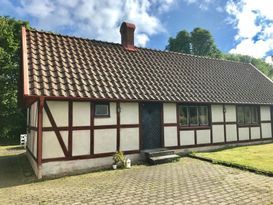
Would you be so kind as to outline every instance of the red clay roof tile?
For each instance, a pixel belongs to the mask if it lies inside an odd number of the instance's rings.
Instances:
[[[26,47],[28,63],[28,71],[29,95],[63,97],[77,97],[122,100],[149,100],[164,101],[228,103],[273,104],[273,83],[250,64],[214,59],[172,52],[158,51],[150,49],[139,48],[134,52],[128,51],[118,44],[104,42],[73,37],[59,35],[38,31],[26,30]]]

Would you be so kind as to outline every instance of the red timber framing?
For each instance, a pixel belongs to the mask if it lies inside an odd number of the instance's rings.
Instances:
[[[37,162],[38,166],[42,164],[42,134],[43,118],[44,101],[44,97],[40,97],[38,104],[38,125],[37,142]]]
[[[47,115],[50,122],[52,126],[52,128],[53,128],[58,140],[61,147],[65,156],[68,157],[69,157],[70,154],[69,153],[64,142],[59,129],[57,127],[56,123],[50,110],[46,102],[45,102],[44,106],[45,112]],[[68,126],[68,130],[69,132],[69,128]],[[71,141],[70,138],[69,141]]]
[[[117,146],[116,150],[120,151],[120,102],[117,102],[116,105],[116,113],[117,119],[116,117],[117,121],[117,129],[116,127],[117,135]],[[110,115],[110,112],[109,113]]]
[[[86,126],[73,126],[73,102],[80,102],[71,100],[67,101],[68,103],[68,126],[57,126],[56,122],[50,109],[47,102],[44,97],[40,97],[38,103],[38,127],[29,126],[28,128],[31,130],[35,130],[38,132],[37,149],[37,160],[29,150],[32,157],[36,160],[39,165],[42,163],[54,161],[62,161],[69,160],[86,159],[104,157],[108,156],[112,156],[115,152],[107,153],[94,154],[94,130],[99,129],[111,129],[115,128],[117,132],[117,136],[116,140],[117,144],[116,150],[120,150],[120,128],[139,128],[139,135],[140,133],[140,123],[136,124],[120,124],[120,102],[116,102],[116,124],[112,125],[94,125],[95,117],[95,104],[99,101],[84,101],[90,103],[90,125]],[[42,159],[42,136],[43,132],[47,132],[50,131],[54,131],[65,157],[52,158]],[[88,155],[73,156],[73,132],[78,130],[90,130],[90,154]],[[68,131],[68,148],[67,148],[61,135],[61,131]],[[51,127],[43,127],[43,114],[47,114]],[[125,151],[125,154],[130,154],[139,153],[141,149],[135,150]],[[141,139],[140,135],[138,139]]]
[[[223,122],[212,122],[211,105],[213,105],[213,104],[209,104],[207,103],[203,105],[208,105],[209,113],[209,126],[184,127],[182,129],[179,124],[179,105],[184,104],[190,104],[188,103],[176,103],[176,113],[177,123],[163,123],[163,127],[177,127],[177,146],[173,146],[165,147],[171,149],[190,148],[206,146],[222,145],[227,144],[238,143],[255,142],[260,141],[269,140],[273,138],[273,106],[271,106],[271,121],[261,121],[260,118],[260,108],[259,111],[259,123],[254,125],[248,125],[242,126],[238,124],[237,108],[237,104],[220,104],[222,105],[223,115]],[[194,144],[192,145],[180,145],[184,143],[180,141],[180,131],[183,130],[190,130],[194,131]],[[212,126],[215,125],[223,125],[224,129],[224,141],[215,143],[213,141]],[[197,130],[210,130],[210,143],[204,144],[198,144],[197,141]],[[231,121],[227,122],[226,119],[226,106],[228,105],[235,105],[236,109],[236,121]],[[271,123],[272,133],[272,137],[270,138],[262,138],[262,134],[261,123]],[[227,125],[236,125],[236,129],[237,139],[236,141],[228,141],[227,138]],[[239,140],[239,128],[242,127],[248,127],[249,129],[249,139],[247,140]],[[251,127],[259,127],[261,132],[260,135],[260,139],[251,139]],[[195,104],[202,104],[200,103],[192,103]],[[214,105],[220,105],[218,104],[213,103],[215,104]]]
[[[101,101],[73,100],[68,100],[68,126],[58,127],[46,102],[47,98],[40,97],[38,103],[38,128],[29,126],[29,129],[38,131],[37,150],[37,161],[39,165],[43,162],[85,159],[103,157],[110,156],[114,153],[108,153],[94,154],[94,130],[99,129],[111,129],[116,128],[117,134],[117,145],[116,149],[119,150],[120,148],[120,128],[139,128],[139,150],[125,151],[126,155],[127,154],[139,153],[142,147],[142,143],[140,120],[141,122],[141,103],[138,104],[139,108],[139,124],[120,124],[120,101],[111,101],[116,103],[116,125],[94,125],[94,104]],[[162,122],[162,131],[161,137],[162,147],[165,147],[164,139],[164,127],[177,127],[177,146],[167,147],[166,148],[172,149],[187,148],[216,145],[221,145],[235,143],[241,143],[259,141],[268,140],[273,138],[250,139],[248,140],[239,141],[239,127],[237,121],[237,113],[235,122],[226,122],[226,116],[225,107],[226,105],[222,104],[223,108],[223,115],[224,117],[223,122],[211,122],[211,105],[206,103],[206,105],[209,105],[209,126],[181,129],[179,125],[179,120],[178,105],[182,103],[176,103],[177,121],[176,123],[164,123],[163,102],[162,104],[161,114]],[[64,153],[65,157],[56,158],[42,159],[42,133],[49,131],[54,131],[62,149]],[[72,142],[73,136],[73,131],[78,130],[90,130],[90,155],[72,156],[73,150]],[[86,126],[73,126],[73,102],[78,102],[81,101],[90,102],[90,125]],[[180,142],[180,130],[194,130],[195,142],[193,145],[189,145],[183,146],[183,142]],[[216,143],[213,142],[212,129],[213,125],[224,125],[224,135],[225,139],[224,142],[220,142]],[[206,144],[197,144],[196,136],[197,130],[201,130],[204,129],[210,129],[210,143]],[[236,125],[237,129],[237,141],[227,141],[226,136],[227,125]],[[42,127],[43,111],[44,109],[46,114],[47,114],[52,127]],[[60,131],[68,131],[68,147],[67,149],[61,136]],[[263,121],[259,120],[259,127],[261,127],[261,123],[267,123],[271,122],[272,126],[272,134],[273,132],[273,126],[272,121]],[[60,101],[55,99],[50,101]],[[271,114],[272,112],[273,108],[271,106]],[[236,114],[237,112],[237,104],[236,107]]]

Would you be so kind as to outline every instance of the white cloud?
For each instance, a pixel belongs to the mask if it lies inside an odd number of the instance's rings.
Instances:
[[[210,5],[213,3],[214,3],[215,0],[184,0],[184,2],[186,2],[188,4],[193,4],[198,5],[198,7],[202,10],[208,10]]]
[[[273,50],[273,21],[272,2],[268,0],[251,1],[247,0],[243,0],[237,1],[229,0],[226,5],[226,10],[229,15],[229,23],[231,23],[237,31],[235,38],[236,44],[235,48],[230,50],[231,53],[236,53],[248,55],[259,58],[266,58],[267,53]]]
[[[273,56],[268,56],[265,58],[265,62],[269,63],[267,64],[272,64],[273,66]]]
[[[150,36],[165,31],[160,21],[159,17],[162,13],[167,12],[174,3],[175,0],[116,0],[112,1],[106,0],[93,1],[87,0],[57,0],[53,1],[47,0],[19,0],[19,4],[13,5],[14,12],[16,11],[22,18],[30,17],[34,20],[31,25],[40,29],[60,32],[67,30],[73,35],[113,42],[120,42],[119,28],[122,21],[126,21],[136,24],[136,29],[135,34],[136,44],[140,46],[145,46],[149,40]],[[0,2],[6,0],[0,0]]]

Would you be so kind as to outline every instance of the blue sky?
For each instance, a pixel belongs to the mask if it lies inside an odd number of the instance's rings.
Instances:
[[[245,54],[260,58],[264,58],[267,62],[271,62],[270,55],[273,55],[273,13],[271,8],[273,8],[273,2],[268,0],[167,0],[94,0],[0,0],[0,15],[5,15],[29,21],[32,26],[38,29],[94,39],[113,42],[120,42],[119,26],[123,20],[136,24],[135,41],[138,46],[159,49],[163,50],[167,44],[169,36],[175,36],[178,31],[184,29],[190,32],[196,27],[201,27],[209,30],[212,34],[219,49],[225,52]]]

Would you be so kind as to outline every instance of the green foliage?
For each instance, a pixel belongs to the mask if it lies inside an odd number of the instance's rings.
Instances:
[[[262,72],[270,78],[273,79],[273,66],[265,62],[264,60],[260,59],[245,55],[235,54],[223,54],[222,57],[222,59],[230,60],[235,61],[246,63],[250,63],[256,67]]]
[[[273,66],[267,63],[262,59],[255,58],[250,56],[237,54],[226,54],[221,52],[217,47],[210,32],[204,29],[200,28],[196,28],[190,33],[185,30],[179,31],[175,38],[170,37],[168,43],[166,50],[196,55],[223,59],[246,63],[250,63],[256,67],[262,72],[270,78],[273,79]]]
[[[16,141],[19,142],[19,134],[25,131],[25,119],[26,119],[24,111],[18,107],[17,99],[18,93],[18,84],[20,65],[20,48],[21,30],[21,26],[24,25],[28,26],[27,22],[20,21],[7,17],[0,17],[0,88],[1,86],[0,93],[0,144]]]
[[[178,52],[186,53],[190,54],[191,52],[190,44],[191,42],[191,38],[190,34],[187,31],[183,30],[177,34],[176,38],[169,37],[169,43],[166,48],[168,50]]]
[[[113,155],[113,159],[114,163],[112,163],[118,165],[118,167],[122,168],[126,167],[125,166],[126,159],[122,151],[118,151]]]
[[[192,52],[194,55],[205,56],[215,57],[219,57],[221,53],[217,48],[214,41],[212,36],[209,31],[206,30],[201,28],[195,28],[191,33],[191,38]]]
[[[206,56],[219,58],[221,56],[221,52],[220,51],[216,46],[214,42],[213,38],[209,31],[206,30],[201,28],[196,28],[190,33],[189,33],[185,30],[180,31],[176,36],[175,38],[169,38],[168,45],[166,46],[166,50],[174,51],[184,53],[202,56]]]

